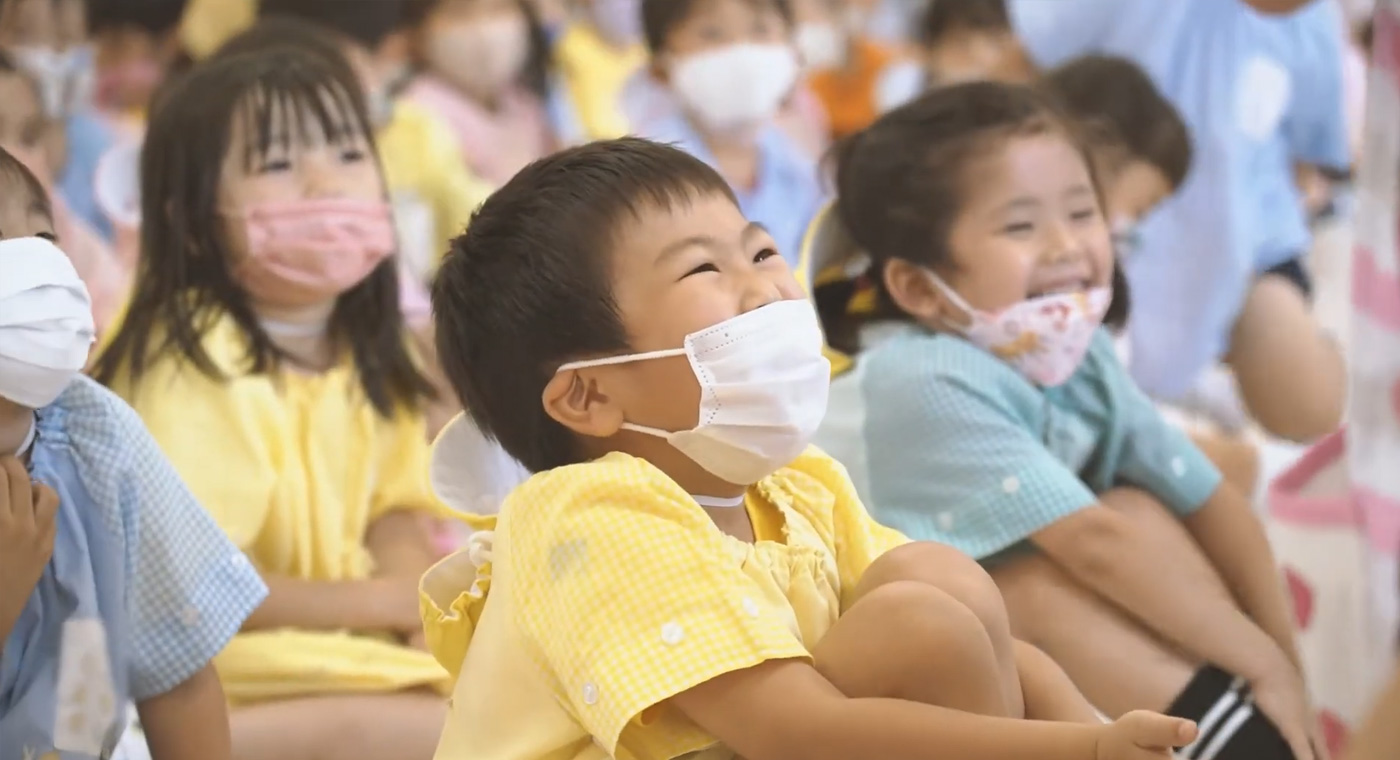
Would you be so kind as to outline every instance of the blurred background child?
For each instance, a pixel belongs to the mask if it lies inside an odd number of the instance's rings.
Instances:
[[[139,139],[143,132],[147,109],[154,94],[181,53],[178,28],[186,7],[186,0],[86,0],[89,11],[89,28],[94,42],[95,86],[93,95],[95,108],[111,122],[119,134],[131,139]]]

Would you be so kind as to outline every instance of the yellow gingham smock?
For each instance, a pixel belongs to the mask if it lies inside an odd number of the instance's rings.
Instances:
[[[777,659],[804,659],[840,615],[863,572],[878,556],[908,540],[868,517],[841,465],[814,448],[749,490],[746,504],[760,538],[752,545],[722,533],[684,490],[648,462],[622,453],[538,474],[517,489],[467,550],[445,560],[424,576],[422,608],[429,646],[456,680],[438,760],[662,760],[702,752],[704,758],[730,756],[712,737],[665,703],[669,698],[720,675]]]

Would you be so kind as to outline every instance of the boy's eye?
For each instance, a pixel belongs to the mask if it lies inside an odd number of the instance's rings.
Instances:
[[[688,272],[682,279],[684,279],[701,273],[710,272],[719,272],[718,268],[712,263],[706,263],[698,266]]]
[[[1015,236],[1023,236],[1034,232],[1034,224],[1029,222],[1017,222],[1006,225],[1003,229],[1003,232],[1008,235]]]
[[[760,263],[773,257],[779,256],[778,252],[772,248],[764,248],[754,255],[754,263]]]
[[[57,243],[57,238],[55,234],[50,232],[39,232],[35,236],[53,243]]]

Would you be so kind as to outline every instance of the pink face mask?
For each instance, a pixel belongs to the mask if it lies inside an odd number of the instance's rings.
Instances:
[[[390,206],[385,202],[345,199],[321,199],[264,204],[247,207],[241,215],[245,225],[248,249],[247,256],[237,269],[236,276],[244,286],[262,299],[282,305],[309,305],[335,298],[359,284],[395,250],[396,242]]]
[[[969,315],[970,323],[955,327],[969,341],[1009,364],[1034,384],[1043,387],[1055,387],[1067,381],[1080,366],[1111,302],[1112,290],[1108,287],[1098,287],[1083,291],[1047,295],[1022,301],[997,313],[976,310],[935,274],[933,281],[946,297]]]

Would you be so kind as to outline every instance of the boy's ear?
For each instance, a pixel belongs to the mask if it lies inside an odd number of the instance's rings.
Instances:
[[[594,369],[564,370],[555,374],[546,386],[542,394],[542,403],[548,415],[557,422],[578,435],[596,438],[607,438],[619,432],[624,421],[623,411],[604,390],[599,375]]]

